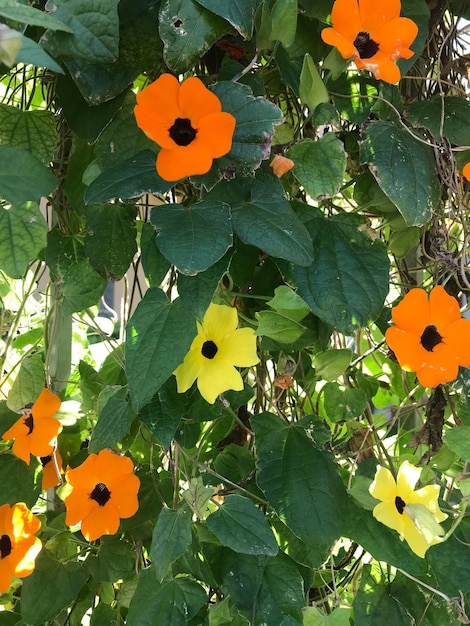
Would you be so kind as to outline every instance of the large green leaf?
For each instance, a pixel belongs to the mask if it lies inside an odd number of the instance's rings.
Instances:
[[[115,281],[121,279],[128,269],[137,251],[135,218],[136,214],[135,207],[121,204],[93,206],[87,213],[87,232],[84,244],[84,251],[93,268],[106,279]]]
[[[468,558],[467,546],[470,542],[470,521],[467,517],[462,522],[451,537],[446,541],[431,547],[428,551],[426,555],[431,566],[431,570],[436,580],[436,585],[439,590],[452,597],[457,597],[461,594],[465,596],[470,592],[470,561]]]
[[[106,388],[101,392],[98,398],[98,421],[94,427],[89,447],[90,452],[96,453],[105,448],[114,446],[128,433],[133,420],[135,418],[135,414],[129,402],[127,387],[119,387]]]
[[[457,453],[463,461],[470,461],[470,425],[464,425],[462,426],[456,426],[449,430],[447,430],[444,436],[444,441],[450,449]]]
[[[103,171],[90,185],[85,193],[85,200],[87,204],[91,204],[115,198],[131,198],[138,197],[145,193],[164,193],[170,189],[172,184],[165,181],[159,176],[156,170],[156,154],[149,150],[144,150],[136,155]]]
[[[10,145],[27,150],[45,165],[48,165],[53,159],[57,141],[56,124],[53,113],[49,111],[25,111],[11,106],[0,104],[0,144]]]
[[[432,148],[413,136],[410,132],[387,122],[376,122],[369,125],[365,131],[365,139],[360,145],[360,155],[363,162],[369,164],[371,171],[382,189],[397,207],[408,225],[420,226],[429,221],[434,211],[438,208],[441,192]]]
[[[41,197],[49,195],[57,187],[57,181],[51,170],[42,164],[40,160],[34,156],[27,150],[12,146],[0,145],[0,161],[2,165],[0,169],[0,197],[10,203],[17,204],[33,200],[38,202]]]
[[[227,21],[216,15],[193,0],[163,0],[160,8],[159,19],[159,28],[160,36],[164,44],[164,57],[166,65],[171,69],[177,72],[187,71],[213,44],[231,29]]]
[[[75,601],[80,590],[85,584],[89,576],[85,568],[79,563],[70,561],[63,564],[50,558],[44,549],[37,559],[34,572],[24,580],[22,590],[21,615],[24,622],[33,626],[42,626],[57,615],[63,608]]]
[[[271,28],[270,39],[280,41],[286,49],[294,43],[297,28],[298,4],[298,0],[275,0],[271,12]]]
[[[2,487],[0,498],[0,504],[8,504],[11,506],[19,502],[23,502],[29,507],[33,507],[36,502],[40,492],[41,488],[40,484],[35,485],[35,473],[37,469],[36,463],[32,462],[29,466],[22,460],[12,454],[5,453],[0,455],[0,479]]]
[[[105,536],[101,538],[99,550],[97,554],[90,553],[84,564],[95,580],[99,582],[103,581],[112,582],[119,578],[127,579],[131,577],[135,570],[135,553],[130,543],[124,540],[120,535],[115,536]]]
[[[95,305],[97,305],[104,292],[107,281],[94,270],[86,258],[75,263],[65,272],[62,286],[62,290],[64,298],[63,303],[63,314],[68,315]]]
[[[308,267],[292,267],[292,277],[298,287],[298,294],[308,303],[315,315],[341,332],[348,333],[364,325],[379,314],[388,291],[388,282],[389,262],[385,246],[379,241],[372,241],[360,228],[363,222],[357,215],[345,214],[326,219],[319,210],[309,206],[310,218],[306,225],[312,238],[314,251],[314,262]]]
[[[411,622],[410,617],[405,608],[392,597],[389,583],[384,576],[383,581],[377,581],[372,575],[371,570],[372,566],[368,564],[364,566],[358,591],[353,604],[355,621],[365,626],[375,626],[382,621],[383,618],[386,614],[388,623],[398,626],[408,626]]]
[[[44,363],[41,353],[36,353],[24,357],[21,361],[20,367],[7,398],[7,404],[8,408],[14,411],[18,411],[30,404],[35,402],[41,393],[44,387],[46,378]]]
[[[153,207],[151,214],[151,222],[157,229],[156,245],[162,254],[167,258],[183,273],[192,275],[205,270],[221,258],[232,244],[232,231],[230,209],[228,205],[221,202],[204,200],[186,207],[181,204],[170,204]]]
[[[332,196],[336,194],[343,181],[346,165],[346,154],[343,144],[334,133],[326,133],[322,138],[316,141],[309,139],[304,140],[296,144],[286,155],[295,162],[293,172],[308,194],[313,198],[320,196]]]
[[[220,564],[221,566],[222,590],[231,597],[235,605],[241,609],[249,609],[254,605],[262,580],[264,568],[268,557],[262,556],[254,556],[233,551],[225,547],[221,553]]]
[[[231,250],[225,256],[205,271],[200,273],[195,276],[189,276],[182,274],[178,276],[178,290],[182,304],[199,319],[202,319],[222,278],[227,270],[231,259]]]
[[[22,41],[21,48],[16,57],[16,62],[28,64],[46,68],[56,73],[63,74],[63,68],[45,51],[43,47],[28,37],[22,34]]]
[[[344,525],[344,516],[347,502],[346,491],[331,455],[317,447],[301,423],[288,425],[280,418],[268,412],[254,416],[251,421],[255,434],[256,447],[258,454],[258,466],[257,483],[279,516],[298,537],[307,543],[316,545],[321,547],[331,543],[341,536]]]
[[[191,618],[195,616],[207,600],[207,595],[203,588],[189,577],[179,577],[159,583],[153,567],[140,572],[137,587],[130,603],[127,619],[127,623],[143,626],[186,626]]]
[[[171,303],[159,288],[150,288],[137,307],[126,328],[126,368],[133,405],[138,410],[147,404],[184,358],[196,333],[196,326],[194,318],[181,304],[179,300]]]
[[[225,546],[230,548],[238,553],[254,555],[262,555],[275,556],[278,552],[278,546],[273,533],[263,513],[248,498],[238,495],[228,495],[218,510],[208,516],[206,522],[209,529],[219,540]]]
[[[16,205],[9,208],[0,207],[0,268],[8,275],[13,278],[22,278],[29,265],[46,245],[47,233],[47,225],[37,205],[31,201]]]
[[[256,10],[262,0],[232,0],[229,2],[220,2],[220,0],[197,0],[198,3],[213,13],[225,19],[246,39],[250,39],[252,35],[254,24],[254,18]]]
[[[16,0],[2,0],[0,7],[0,15],[5,18],[25,24],[47,28],[53,30],[60,30],[66,32],[71,33],[72,29],[66,24],[59,19],[51,12],[45,12],[31,6],[26,5]]]
[[[437,95],[429,100],[422,100],[409,104],[406,109],[410,119],[415,125],[424,127],[430,130],[435,140],[439,141],[441,138],[441,132],[450,142],[459,146],[470,146],[470,102],[464,98],[452,96],[444,97]]]
[[[165,507],[161,511],[153,531],[152,542],[150,549],[150,557],[154,565],[155,572],[157,577],[160,582],[165,578],[172,563],[184,553],[191,542],[191,527],[192,523],[190,510],[186,505],[177,510],[171,510]]]
[[[170,377],[160,388],[151,401],[144,406],[139,414],[139,418],[165,448],[169,447],[180,423],[181,417],[184,413],[185,409],[185,398],[182,394],[178,394],[176,388],[176,381],[175,377]]]
[[[44,35],[42,41],[49,52],[56,57],[71,57],[77,59],[85,59],[91,62],[111,62],[115,60],[118,54],[119,38],[119,21],[117,8],[119,0],[108,0],[104,3],[100,0],[48,0],[46,7],[56,18],[67,25],[70,29],[70,33],[56,32],[49,29]]]

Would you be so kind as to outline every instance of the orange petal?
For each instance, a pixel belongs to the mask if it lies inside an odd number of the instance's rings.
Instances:
[[[443,335],[443,341],[447,349],[453,353],[459,365],[467,367],[470,366],[470,319],[460,318],[459,320],[447,326]]]
[[[401,76],[399,68],[394,62],[384,55],[378,54],[371,58],[363,60],[361,64],[360,64],[358,59],[355,60],[357,67],[362,69],[366,69],[374,75],[376,79],[381,80],[390,84],[397,84],[400,80]]]
[[[171,149],[175,147],[175,143],[169,134],[169,130],[172,126],[176,118],[163,117],[159,112],[152,109],[137,106],[133,109],[137,124],[149,138],[163,148]]]
[[[29,430],[27,425],[25,423],[26,415],[22,415],[8,430],[3,433],[2,438],[6,440],[19,438],[27,435]]]
[[[190,119],[193,125],[198,123],[199,119],[211,114],[221,112],[222,108],[220,100],[214,93],[207,89],[200,79],[196,77],[190,77],[183,82],[180,88],[179,95],[179,105],[182,112],[182,117]]]
[[[355,38],[347,38],[333,28],[326,28],[321,31],[321,37],[324,42],[335,47],[345,59],[353,58],[358,56],[358,52],[353,43]]]
[[[469,181],[470,181],[470,162],[463,167],[462,172],[463,176]]]
[[[423,386],[433,388],[440,384],[454,380],[458,374],[458,361],[456,356],[445,344],[441,343],[434,348],[432,352],[425,351],[427,355],[426,361],[420,369],[416,370],[417,377],[419,381]]]
[[[369,33],[373,39],[377,41],[374,36],[382,29],[382,27],[395,18],[399,17],[401,8],[401,4],[400,0],[359,0],[359,18],[362,24],[363,30]]]
[[[81,528],[81,532],[88,541],[92,541],[97,539],[104,535],[111,535],[116,533],[119,527],[120,519],[117,511],[110,502],[103,506],[98,505],[97,502],[92,512],[82,521]]]
[[[136,95],[137,106],[142,112],[149,111],[157,111],[159,116],[164,119],[174,120],[179,117],[184,117],[179,105],[179,97],[180,87],[177,78],[170,74],[166,73],[161,75],[158,79],[146,87]]]
[[[386,342],[394,353],[401,367],[406,371],[415,372],[423,367],[427,360],[427,352],[420,343],[420,339],[418,335],[403,330],[397,326],[393,326],[386,330],[385,336]]]
[[[404,297],[399,304],[392,309],[392,317],[395,324],[401,329],[417,335],[420,337],[426,326],[433,323],[430,316],[430,309],[428,297],[424,289],[414,288],[409,291]]]
[[[98,504],[89,497],[90,492],[74,488],[70,494],[68,494],[64,501],[67,510],[65,523],[69,526],[73,526],[79,523],[93,511],[94,506]]]
[[[120,480],[128,475],[133,473],[134,467],[132,460],[128,457],[116,454],[106,449],[104,449],[99,452],[96,462],[95,469],[98,481],[103,483],[111,490],[112,485],[119,484]]]
[[[461,315],[459,305],[457,300],[446,292],[444,288],[440,284],[432,289],[429,299],[430,303],[430,315],[431,323],[437,326],[440,333],[442,335],[448,325],[462,318]]]
[[[54,418],[41,418],[34,421],[34,428],[32,432],[28,437],[30,440],[30,448],[31,454],[39,457],[51,454],[53,449],[55,440],[62,429],[62,426],[59,421]]]
[[[401,57],[410,58],[414,53],[408,48],[414,41],[418,33],[418,27],[410,18],[398,18],[388,22],[377,35],[377,39],[380,43],[380,52],[394,60]]]
[[[75,488],[89,492],[91,492],[96,484],[100,482],[95,469],[97,454],[91,453],[80,466],[73,468],[68,468],[66,472],[66,480]]]
[[[197,125],[198,132],[195,142],[203,144],[210,152],[213,158],[218,158],[226,154],[230,151],[232,144],[232,140],[236,122],[235,118],[230,114],[225,112],[221,112],[202,117]]]
[[[208,149],[205,146],[198,144],[197,139],[187,146],[178,146],[174,149],[162,149],[157,156],[156,166],[158,174],[166,181],[176,181],[190,175],[206,174],[212,166],[213,158]]]
[[[137,511],[139,507],[139,504],[137,496],[140,484],[139,478],[134,474],[130,474],[122,478],[118,484],[111,485],[111,502],[118,512],[121,518],[127,518],[133,516]]]
[[[295,164],[293,160],[282,155],[275,155],[271,162],[270,166],[277,177],[281,177],[293,168]]]
[[[12,573],[16,576],[22,578],[28,576],[34,571],[35,565],[35,560],[42,548],[41,541],[37,538],[33,536],[24,539],[17,545],[11,555],[14,559],[10,565],[12,568]]]
[[[361,20],[359,8],[357,0],[336,0],[332,8],[331,19],[333,27],[338,33],[342,35],[352,43],[355,39],[358,33],[364,30]]]
[[[50,417],[56,413],[59,409],[61,405],[61,402],[57,395],[53,394],[45,387],[36,401],[32,407],[31,412],[35,418],[42,417]]]
[[[10,586],[11,582],[11,576],[10,569],[8,565],[8,558],[0,559],[0,592],[3,593],[7,592]]]
[[[29,465],[30,463],[30,454],[31,454],[29,437],[25,436],[15,438],[12,448],[13,453],[19,458]]]

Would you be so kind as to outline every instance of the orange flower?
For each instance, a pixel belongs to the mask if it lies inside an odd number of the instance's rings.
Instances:
[[[47,456],[53,451],[57,435],[61,432],[62,426],[58,420],[52,417],[60,408],[61,403],[60,399],[45,387],[31,409],[27,412],[9,429],[2,436],[4,440],[15,439],[12,448],[14,454],[29,464],[31,454],[40,457]]]
[[[435,387],[442,383],[452,381],[458,376],[458,366],[470,366],[470,320],[462,318],[457,300],[446,292],[442,286],[437,286],[432,289],[429,298],[423,289],[415,288],[409,291],[398,305],[392,309],[392,317],[395,324],[385,332],[386,342],[395,354],[402,368],[407,371],[415,372],[420,383],[425,387]]]
[[[331,17],[333,27],[324,29],[321,34],[323,41],[328,44],[336,47],[344,59],[353,59],[358,69],[365,69],[373,73],[376,78],[395,85],[400,79],[400,72],[394,61],[400,58],[410,59],[414,53],[408,48],[417,36],[418,27],[410,18],[399,17],[401,8],[400,0],[336,0],[333,6]]]
[[[161,146],[157,159],[156,166],[158,174],[167,181],[175,181],[187,176],[207,173],[210,169],[214,158],[218,158],[230,152],[236,120],[230,113],[223,112],[219,98],[205,87],[201,80],[191,76],[180,85],[172,74],[164,74],[136,95],[137,105],[134,110],[137,124],[147,136]]]
[[[470,162],[463,167],[462,173],[465,178],[469,181],[470,181]]]
[[[31,574],[35,566],[35,560],[42,547],[41,541],[33,535],[40,529],[40,522],[22,502],[12,506],[5,504],[0,507],[0,592],[5,593],[10,586],[12,576],[23,578]]]
[[[133,464],[130,458],[118,455],[106,449],[97,454],[91,453],[81,465],[74,469],[66,469],[66,479],[72,487],[72,492],[64,499],[67,511],[65,523],[69,526],[73,526],[81,522],[81,532],[88,541],[92,541],[106,534],[115,534],[118,530],[121,518],[128,518],[135,514],[138,509],[137,494],[141,480],[133,473]]]
[[[288,374],[280,374],[275,376],[274,381],[274,386],[284,390],[288,389],[288,388],[293,386],[293,381],[292,377]]]
[[[295,164],[294,161],[288,158],[281,155],[275,155],[269,166],[272,168],[275,175],[280,178],[282,176],[293,168]]]
[[[59,485],[63,482],[61,476],[63,472],[62,460],[59,452],[56,447],[51,454],[40,458],[43,473],[42,480],[42,491]]]

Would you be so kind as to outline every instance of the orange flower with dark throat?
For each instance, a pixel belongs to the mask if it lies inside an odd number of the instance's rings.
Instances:
[[[13,576],[20,578],[26,577],[33,572],[35,565],[35,560],[42,547],[41,541],[33,535],[40,529],[40,522],[23,503],[18,503],[12,506],[5,504],[0,507],[0,592],[4,593],[8,591]]]
[[[157,172],[164,180],[175,181],[188,176],[207,173],[212,166],[213,160],[227,154],[231,149],[236,120],[230,113],[222,112],[221,102],[217,96],[204,86],[201,80],[196,77],[187,78],[181,85],[172,74],[164,74],[136,95],[137,105],[134,110],[137,124],[147,136],[161,147],[156,163]]]
[[[62,483],[62,479],[61,475],[63,471],[62,460],[58,450],[54,449],[51,454],[40,458],[43,476],[42,477],[42,491],[59,485]]]
[[[72,487],[72,491],[66,497],[64,501],[67,509],[66,518],[66,525],[71,526],[81,523],[81,532],[88,541],[92,541],[102,536],[115,534],[118,530],[121,518],[129,518],[138,511],[138,500],[137,495],[141,481],[133,472],[133,464],[130,458],[116,454],[106,449],[97,454],[91,453],[79,467],[66,470],[66,480]]]
[[[56,439],[62,428],[61,422],[52,417],[59,409],[61,405],[60,399],[45,387],[31,409],[24,413],[20,419],[1,436],[6,440],[15,439],[12,448],[15,455],[20,458],[28,464],[30,463],[30,455],[41,457],[51,454],[54,448]]]
[[[415,372],[420,383],[425,387],[435,387],[440,384],[454,380],[458,376],[458,366],[470,366],[470,320],[462,318],[457,300],[448,294],[442,286],[437,286],[432,289],[428,300],[427,292],[419,288],[411,289],[397,306],[392,309],[392,317],[395,324],[386,331],[385,336],[386,342],[395,354],[400,365],[406,371]]]
[[[399,58],[410,59],[414,53],[409,48],[417,36],[418,27],[410,18],[400,17],[401,4],[399,0],[335,0],[331,14],[332,28],[326,28],[320,33],[324,42],[337,48],[343,57],[354,61],[358,69],[365,69],[371,72],[376,78],[392,84],[398,83],[400,79],[400,71],[395,62]]]

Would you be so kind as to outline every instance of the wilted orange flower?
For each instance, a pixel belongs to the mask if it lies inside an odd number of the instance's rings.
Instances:
[[[65,523],[69,526],[73,526],[81,522],[81,532],[88,541],[92,541],[106,534],[112,535],[117,532],[121,518],[128,518],[135,514],[138,509],[137,493],[140,485],[140,480],[133,472],[133,464],[130,458],[116,454],[106,449],[97,454],[91,453],[79,467],[66,470],[66,480],[72,487],[72,491],[64,500],[67,510]]]
[[[470,162],[463,167],[462,173],[465,178],[469,181],[470,181]]]
[[[293,160],[288,158],[281,155],[275,155],[269,166],[272,168],[275,175],[280,178],[282,176],[293,168],[295,164]]]
[[[219,98],[205,87],[201,80],[196,77],[190,77],[180,85],[177,79],[172,74],[164,74],[137,94],[137,105],[134,110],[137,124],[149,138],[162,147],[157,157],[156,167],[159,175],[167,181],[175,181],[187,176],[207,173],[210,169],[214,158],[218,158],[230,152],[236,120],[230,113],[223,112]]]
[[[42,480],[42,490],[44,490],[60,485],[62,482],[61,474],[63,473],[63,469],[62,460],[59,452],[56,447],[51,454],[40,458],[43,473]]]
[[[5,593],[10,586],[12,576],[23,578],[31,574],[35,566],[35,560],[42,547],[41,541],[33,535],[40,529],[40,522],[23,503],[18,503],[12,506],[5,504],[0,507],[0,592]]]
[[[294,385],[292,377],[288,374],[280,374],[275,376],[274,381],[274,386],[280,388],[284,390]]]
[[[387,343],[395,354],[401,367],[406,371],[415,372],[420,383],[426,387],[435,387],[442,383],[452,381],[458,376],[458,366],[470,366],[470,320],[462,318],[457,300],[448,294],[442,286],[437,286],[432,289],[429,298],[423,289],[415,288],[409,291],[398,305],[392,309],[392,317],[395,324],[386,331],[385,336]]]
[[[365,69],[373,73],[376,78],[394,84],[400,81],[400,72],[394,61],[400,58],[409,59],[414,53],[409,48],[418,34],[418,26],[409,18],[399,17],[401,8],[400,0],[335,0],[331,14],[332,28],[326,28],[320,33],[324,42],[337,48],[343,57],[354,61],[358,69]]]
[[[15,439],[12,448],[14,454],[29,464],[31,454],[40,457],[49,455],[53,450],[57,435],[62,431],[62,426],[58,420],[52,417],[59,409],[61,404],[60,399],[45,387],[31,409],[24,413],[20,419],[1,436],[6,440]]]

